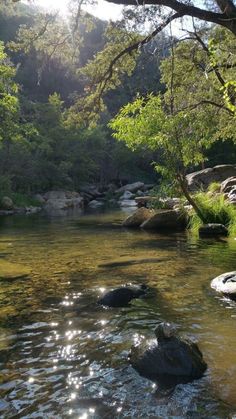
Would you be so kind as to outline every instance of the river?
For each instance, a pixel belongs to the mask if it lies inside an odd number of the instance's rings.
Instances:
[[[160,234],[122,228],[120,223],[126,214],[114,212],[48,218],[41,215],[5,217],[0,219],[0,260],[22,265],[31,271],[29,277],[1,281],[0,294],[0,417],[8,418],[144,418],[233,418],[236,410],[236,303],[217,295],[210,287],[210,280],[219,274],[236,269],[236,239],[214,240],[201,240],[187,233]],[[150,336],[157,323],[164,320],[176,323],[180,333],[197,341],[209,368],[204,377],[191,383],[177,386],[172,394],[165,397],[158,392],[154,383],[139,376],[132,368],[127,360],[129,351],[138,334]],[[108,309],[95,305],[103,291],[127,283],[149,285],[152,291],[149,297],[135,300],[128,307]]]

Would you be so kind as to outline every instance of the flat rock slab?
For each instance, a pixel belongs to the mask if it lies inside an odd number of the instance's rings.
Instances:
[[[32,271],[28,268],[22,265],[14,263],[11,263],[7,261],[1,259],[0,262],[0,281],[5,280],[12,280],[16,279],[25,278],[29,276],[31,272]]]
[[[223,236],[227,236],[228,234],[228,229],[222,224],[212,223],[208,223],[210,224],[205,224],[200,227],[199,230],[199,236],[202,237],[208,237]]]

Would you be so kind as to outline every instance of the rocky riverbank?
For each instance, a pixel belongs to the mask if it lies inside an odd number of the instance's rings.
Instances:
[[[153,228],[154,223],[160,227],[166,224],[178,228],[185,228],[186,220],[180,219],[178,212],[180,204],[180,198],[172,197],[162,199],[154,196],[153,189],[155,185],[138,181],[133,183],[124,185],[119,187],[113,183],[104,186],[92,184],[82,185],[79,191],[72,191],[54,190],[32,196],[35,205],[16,205],[13,199],[7,196],[2,197],[0,203],[0,215],[25,214],[32,214],[43,211],[51,215],[59,215],[64,213],[69,210],[82,210],[86,207],[95,209],[105,207],[116,208],[129,208],[135,211],[137,208],[148,207],[153,204],[162,208],[157,215],[150,212],[139,211],[132,218],[128,218],[124,223],[125,227],[132,226],[139,226],[144,223],[141,227],[149,228]],[[236,205],[236,165],[220,165],[186,175],[190,191],[205,190],[213,182],[218,182],[219,186],[215,193],[221,193],[231,204]],[[186,202],[186,210],[191,209]],[[154,217],[152,221],[148,219]]]

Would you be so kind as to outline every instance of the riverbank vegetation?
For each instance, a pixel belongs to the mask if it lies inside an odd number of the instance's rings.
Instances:
[[[234,206],[230,203],[226,201],[223,194],[210,195],[204,192],[200,192],[196,194],[195,193],[194,198],[197,204],[201,211],[204,215],[204,219],[210,223],[214,223],[221,224],[227,227],[230,235],[236,235],[236,210]],[[190,223],[189,225],[192,230],[198,232],[199,228],[202,224],[202,221],[194,211],[190,215]]]

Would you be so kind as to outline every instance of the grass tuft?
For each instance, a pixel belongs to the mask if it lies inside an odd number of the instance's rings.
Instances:
[[[224,199],[224,196],[220,194],[211,196],[203,192],[195,194],[194,198],[196,202],[204,216],[206,223],[217,223],[225,225],[229,230],[229,234],[232,235],[236,234],[236,210],[234,206]],[[196,213],[192,213],[190,219],[190,227],[193,231],[197,231],[202,224],[202,222]]]

